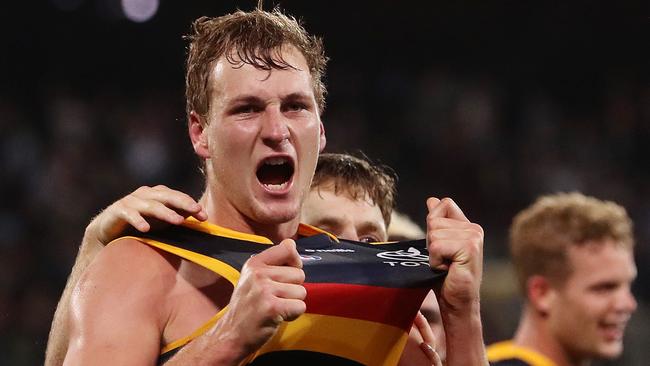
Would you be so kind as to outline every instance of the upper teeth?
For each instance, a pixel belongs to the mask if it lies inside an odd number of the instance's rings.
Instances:
[[[271,165],[279,165],[284,164],[287,160],[286,158],[282,157],[274,157],[266,160],[265,163]]]

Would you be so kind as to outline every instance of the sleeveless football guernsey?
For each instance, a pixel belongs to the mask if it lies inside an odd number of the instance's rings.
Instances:
[[[343,240],[314,227],[300,224],[296,245],[303,262],[305,281],[303,285],[307,289],[306,312],[294,321],[283,323],[274,336],[245,362],[251,365],[308,364],[388,366],[397,364],[407,339],[410,328],[424,298],[430,289],[442,281],[445,272],[431,270],[429,266],[425,240],[372,244]],[[171,226],[149,233],[134,233],[132,238],[197,264],[220,275],[236,286],[244,262],[274,244],[267,238],[235,231],[190,219],[179,226]],[[159,363],[163,363],[183,346],[212,327],[229,310],[227,306],[192,334],[166,345],[162,350]]]

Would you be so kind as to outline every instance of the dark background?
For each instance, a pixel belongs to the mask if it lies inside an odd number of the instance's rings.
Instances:
[[[294,1],[280,2],[286,11],[304,20],[308,30],[323,37],[330,60],[326,82],[329,90],[328,105],[323,117],[328,137],[327,151],[362,152],[394,167],[400,177],[398,209],[421,221],[426,213],[424,200],[429,195],[454,197],[471,219],[484,225],[486,258],[483,303],[486,342],[510,336],[516,324],[519,305],[507,261],[507,230],[511,217],[543,193],[577,190],[625,205],[636,224],[638,277],[634,290],[641,304],[631,323],[624,358],[612,364],[643,365],[648,358],[650,198],[650,96],[648,42],[649,7],[646,1],[591,2],[453,1]],[[53,0],[42,2],[4,2],[0,7],[0,149],[1,188],[0,235],[0,365],[29,365],[42,363],[49,323],[87,222],[101,209],[139,186],[161,183],[199,196],[203,183],[185,131],[184,82],[185,35],[192,20],[202,15],[218,16],[237,9],[252,10],[256,1],[163,1],[151,20],[138,24],[125,18],[119,0]]]

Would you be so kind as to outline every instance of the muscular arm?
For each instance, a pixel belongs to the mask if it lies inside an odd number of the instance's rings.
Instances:
[[[54,315],[53,321],[49,336],[45,361],[46,366],[61,366],[67,351],[69,339],[70,309],[70,300],[72,292],[85,270],[106,244],[118,237],[125,228],[130,225],[141,231],[145,232],[150,229],[150,224],[147,220],[153,219],[172,224],[179,224],[186,217],[191,215],[200,220],[204,220],[208,217],[200,205],[188,195],[164,186],[142,187],[112,204],[96,217],[91,222],[87,227],[73,267]]]
[[[166,296],[174,292],[179,281],[178,265],[153,249],[134,240],[123,239],[105,248],[87,269],[72,294],[70,344],[64,365],[153,365],[157,360],[162,340],[167,338],[166,331],[175,319],[183,322],[184,316],[176,312],[175,303]],[[192,341],[169,361],[167,365],[238,365],[272,336],[283,321],[293,320],[305,311],[302,263],[293,242],[289,240],[270,248],[250,259],[242,269],[240,278],[229,303],[229,309],[216,325],[205,334]],[[191,312],[196,308],[190,307],[184,310]]]
[[[164,306],[165,296],[175,283],[175,271],[173,266],[160,254],[150,247],[130,239],[123,239],[111,245],[102,251],[81,277],[71,294],[69,348],[64,361],[64,365],[154,365],[159,353],[162,331],[168,315],[168,308]]]

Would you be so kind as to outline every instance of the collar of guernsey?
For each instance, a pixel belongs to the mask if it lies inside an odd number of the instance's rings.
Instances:
[[[306,312],[294,321],[283,323],[271,340],[244,362],[256,365],[275,364],[289,360],[290,365],[299,358],[316,362],[326,356],[329,365],[396,365],[406,342],[411,325],[424,298],[430,289],[444,276],[444,272],[432,271],[428,266],[425,240],[370,244],[337,239],[334,235],[312,226],[299,224],[297,246],[302,259],[306,276],[304,285],[307,291]],[[251,256],[268,248],[273,242],[265,237],[239,232],[189,218],[181,226],[171,226],[149,233],[130,232],[127,236],[195,263],[220,275],[236,286],[242,266]],[[189,335],[168,344],[161,349],[161,355],[164,359],[211,328],[228,310],[228,305]],[[378,253],[389,253],[382,257]]]
[[[512,340],[508,340],[495,343],[487,347],[487,354],[489,362],[498,365],[498,363],[510,360],[518,360],[524,362],[528,365],[533,366],[555,366],[557,364],[542,354],[535,351],[535,350],[525,347],[516,345]]]

